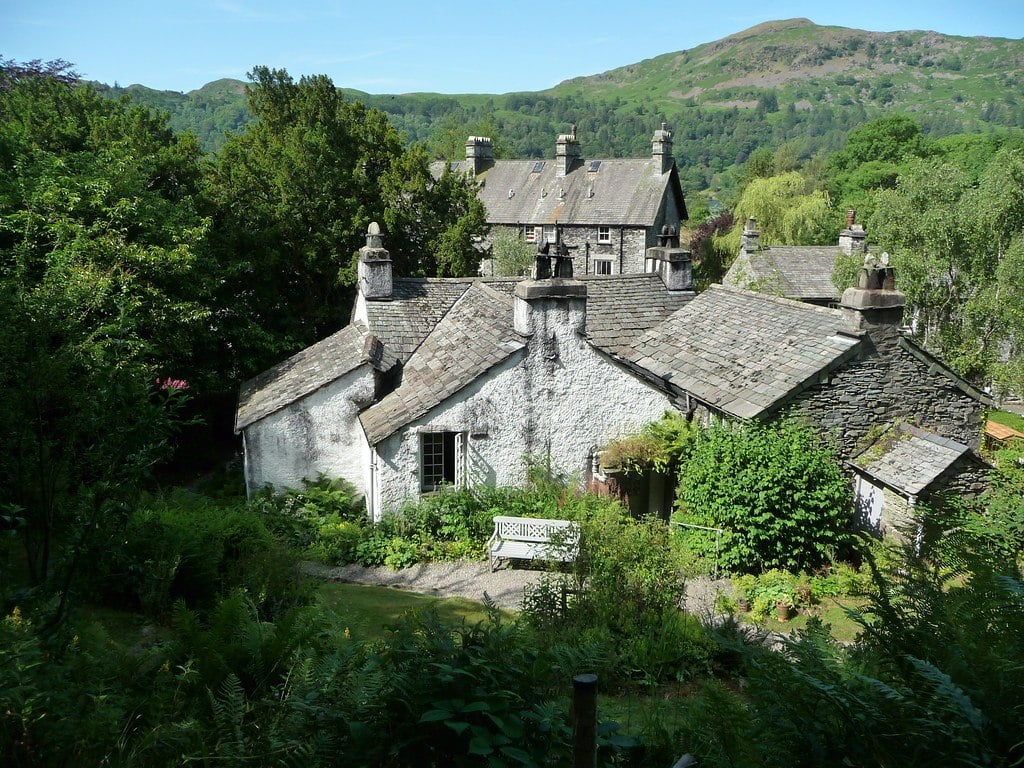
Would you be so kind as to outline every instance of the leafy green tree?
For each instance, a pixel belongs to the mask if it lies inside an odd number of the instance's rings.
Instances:
[[[892,253],[901,290],[906,294],[914,330],[923,343],[945,357],[960,373],[982,384],[993,382],[1012,390],[1021,387],[1022,298],[1020,288],[1024,279],[1024,152],[1006,148],[990,160],[976,186],[961,168],[938,161],[920,160],[907,166],[894,190],[883,190],[876,194],[876,209],[868,227],[879,247]]]
[[[512,276],[523,276],[528,275],[535,256],[535,248],[523,240],[514,232],[506,228],[501,228],[492,232],[491,237],[491,260],[495,275]]]
[[[709,428],[698,439],[680,473],[676,521],[684,523],[721,529],[721,565],[730,570],[753,572],[774,568],[797,570],[815,567],[827,562],[847,544],[851,519],[851,491],[833,452],[822,445],[810,429],[789,421],[773,427],[754,423],[719,423]],[[715,537],[699,530],[684,532],[690,546],[709,557],[715,556]]]
[[[397,275],[475,274],[478,256],[472,246],[472,237],[483,233],[483,210],[468,179],[450,174],[435,182],[429,173],[426,153],[421,148],[406,152],[401,138],[384,113],[345,99],[326,76],[302,77],[297,83],[285,71],[259,67],[250,72],[249,102],[256,120],[224,145],[210,173],[212,203],[218,215],[217,241],[221,283],[218,303],[225,308],[220,319],[244,376],[339,328],[348,318],[355,275],[353,256],[364,241],[367,225],[374,220],[383,224]]]
[[[739,247],[741,231],[750,216],[757,218],[762,244],[811,245],[834,242],[840,228],[841,218],[824,191],[809,188],[808,181],[798,172],[792,171],[784,174],[755,179],[748,185],[736,204],[733,214],[737,223],[729,234],[722,240],[722,246],[729,252],[735,254]]]
[[[124,507],[165,450],[174,422],[174,405],[192,377],[191,337],[206,332],[210,319],[196,265],[202,254],[208,223],[197,213],[198,149],[193,138],[173,136],[161,119],[127,102],[102,99],[90,86],[43,74],[18,74],[0,95],[0,350],[0,431],[6,438],[0,457],[0,483],[6,501],[18,509],[25,522],[21,532],[32,582],[51,582],[61,595],[57,613],[62,614],[80,565],[117,531]]]
[[[907,115],[896,114],[873,120],[850,132],[844,147],[829,158],[828,165],[830,193],[843,209],[855,208],[865,220],[873,210],[872,194],[876,189],[893,189],[904,162],[910,159],[927,157],[931,152],[930,144],[923,136],[919,125]]]

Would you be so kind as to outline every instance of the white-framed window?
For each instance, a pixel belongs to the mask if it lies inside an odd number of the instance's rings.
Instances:
[[[613,274],[613,264],[612,260],[604,259],[595,259],[593,263],[594,265],[594,274],[599,275],[609,275]]]
[[[600,244],[611,244],[611,226],[598,226],[597,242]]]
[[[557,227],[553,225],[543,225],[543,239],[552,244],[556,244],[558,241],[558,236]]]
[[[524,237],[526,242],[531,243],[537,242],[541,229],[540,227],[536,227],[528,224],[524,229]]]
[[[420,482],[421,492],[427,493],[435,491],[445,485],[458,485],[461,480],[461,474],[459,470],[463,433],[453,432],[422,432],[420,436]]]

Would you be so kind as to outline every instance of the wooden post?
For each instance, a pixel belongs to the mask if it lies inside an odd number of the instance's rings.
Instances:
[[[598,677],[593,674],[582,674],[573,677],[573,751],[574,757],[573,768],[595,768],[597,764],[597,691]]]

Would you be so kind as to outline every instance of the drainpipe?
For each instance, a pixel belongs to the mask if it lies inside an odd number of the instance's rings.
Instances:
[[[914,550],[916,555],[920,555],[922,550],[924,537],[924,524],[923,515],[916,515],[915,511],[917,507],[918,498],[915,494],[908,497],[908,512],[916,518],[917,527],[915,537]]]
[[[366,501],[367,511],[372,522],[377,522],[378,518],[376,509],[378,473],[377,469],[377,455],[375,447],[370,447],[370,476],[368,486],[366,492]]]

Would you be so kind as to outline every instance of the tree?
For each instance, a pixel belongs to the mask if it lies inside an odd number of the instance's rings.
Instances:
[[[523,240],[513,231],[507,228],[500,228],[492,232],[491,239],[491,261],[495,275],[508,276],[523,276],[528,275],[535,256],[535,248]]]
[[[347,322],[355,279],[354,256],[371,221],[382,223],[397,275],[474,274],[476,265],[471,236],[483,233],[483,210],[468,179],[449,175],[435,182],[429,172],[426,153],[420,148],[406,153],[401,138],[384,113],[344,99],[327,76],[303,77],[297,83],[284,71],[259,67],[250,72],[249,101],[255,121],[224,145],[211,172],[212,202],[218,215],[217,240],[222,279],[219,302],[224,309],[222,320],[241,374],[246,376],[333,331]]]
[[[102,99],[91,87],[32,70],[20,71],[0,97],[0,282],[0,429],[6,441],[0,456],[0,483],[6,503],[16,506],[25,522],[21,532],[32,582],[58,584],[60,615],[81,561],[115,534],[122,510],[165,449],[175,421],[173,404],[187,384],[193,337],[206,331],[210,318],[196,266],[203,251],[207,222],[196,212],[199,152],[193,137],[174,137],[161,119],[127,102]]]
[[[754,423],[719,423],[702,432],[680,472],[676,521],[721,529],[721,565],[728,569],[751,573],[776,567],[794,571],[824,564],[847,544],[852,506],[850,487],[832,451],[823,446],[811,429],[788,420],[775,427]],[[687,531],[688,545],[708,556],[715,556],[715,538],[700,530]]]
[[[739,247],[741,231],[749,217],[756,217],[762,244],[811,245],[833,242],[840,227],[841,218],[824,191],[808,188],[808,183],[800,173],[793,171],[787,173],[753,180],[746,188],[736,204],[733,214],[737,223],[730,234],[723,241],[723,246],[734,255]]]
[[[1017,391],[1024,383],[1021,376],[1024,329],[1021,292],[1024,277],[1024,153],[1013,148],[1000,151],[986,167],[976,187],[960,167],[933,160],[921,160],[909,164],[899,178],[896,189],[877,192],[875,212],[868,225],[880,248],[892,253],[900,289],[906,294],[915,334],[965,376],[981,384],[995,383]]]

